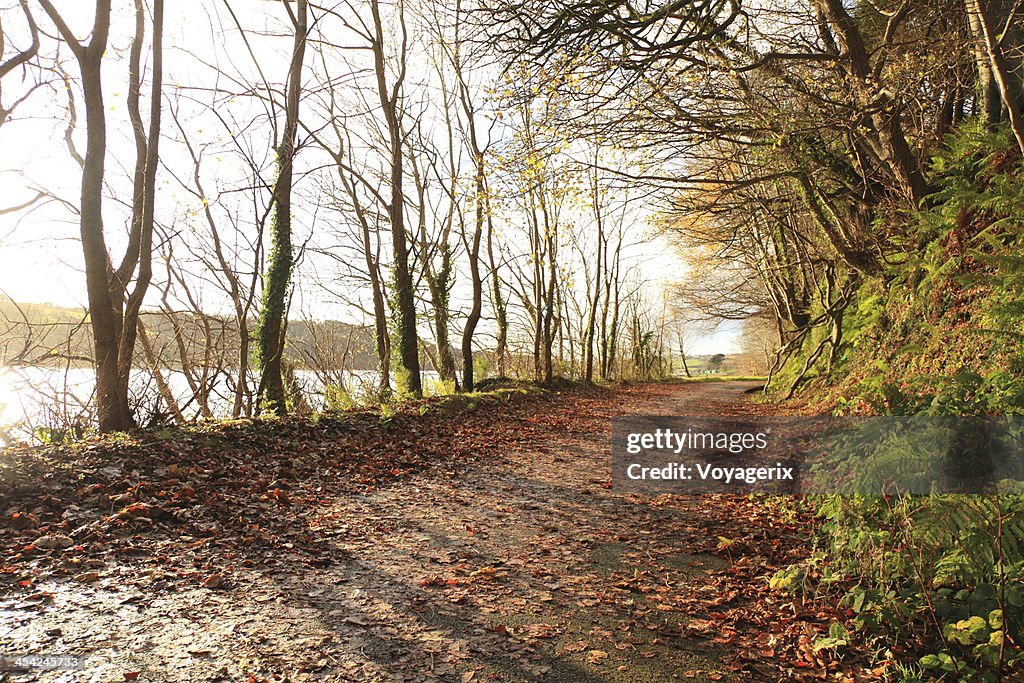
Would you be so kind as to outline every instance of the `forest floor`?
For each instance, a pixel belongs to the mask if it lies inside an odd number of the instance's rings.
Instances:
[[[841,615],[828,605],[803,602],[768,588],[770,576],[809,553],[810,518],[798,501],[736,496],[643,496],[610,490],[610,415],[630,413],[740,415],[770,412],[746,395],[750,382],[656,384],[507,396],[445,413],[430,403],[393,415],[355,413],[342,419],[249,423],[96,442],[16,456],[0,476],[0,654],[76,655],[86,661],[81,671],[0,672],[11,681],[240,681],[467,681],[854,680],[847,667],[811,647]]]

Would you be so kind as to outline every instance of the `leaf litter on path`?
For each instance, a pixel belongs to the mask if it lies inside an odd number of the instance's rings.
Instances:
[[[608,489],[609,415],[672,408],[722,413],[765,410],[711,386],[664,384],[506,396],[454,414],[426,401],[382,420],[367,410],[314,421],[250,422],[23,453],[0,474],[3,558],[0,568],[0,647],[80,655],[112,681],[132,672],[140,681],[545,680],[662,680],[676,676],[706,680],[812,680],[845,672],[849,664],[805,656],[804,643],[836,617],[829,609],[801,605],[768,589],[767,576],[806,554],[807,513],[784,520],[761,500],[724,496],[686,497],[621,495]],[[17,680],[66,680],[38,670]],[[566,477],[568,466],[583,476]]]

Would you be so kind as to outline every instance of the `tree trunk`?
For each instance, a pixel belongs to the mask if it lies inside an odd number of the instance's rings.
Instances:
[[[418,246],[419,257],[430,296],[433,318],[437,355],[436,360],[432,355],[429,359],[437,370],[442,381],[453,385],[454,389],[458,390],[457,372],[449,332],[450,312],[449,308],[450,292],[453,280],[453,257],[450,244],[451,216],[447,220],[435,245],[440,255],[440,267],[435,270],[433,263],[427,230],[426,212],[427,208],[427,186],[421,174],[414,155],[414,150],[409,151],[409,161],[418,197],[418,240],[414,241],[414,247]],[[455,187],[450,189],[450,196],[455,197]],[[449,140],[453,139],[449,132]]]
[[[533,325],[534,329],[533,342],[533,354],[534,380],[539,383],[543,378],[542,351],[543,343],[544,297],[544,272],[542,266],[541,235],[535,207],[531,207],[531,247],[533,271],[532,287],[533,291]],[[531,190],[531,202],[535,199]]]
[[[75,56],[80,68],[86,115],[86,150],[82,163],[82,178],[79,210],[81,239],[86,273],[86,285],[95,357],[96,385],[95,389],[99,429],[104,432],[127,430],[135,425],[128,402],[126,386],[120,380],[119,355],[123,316],[119,302],[123,292],[114,278],[105,241],[102,207],[106,149],[106,121],[101,66],[107,47],[111,17],[111,0],[97,0],[91,40],[88,44],[80,43],[49,0],[39,0],[42,6]]]
[[[497,262],[495,258],[493,246],[494,228],[490,213],[488,211],[488,220],[487,247],[491,280],[491,294],[497,329],[496,336],[496,351],[498,376],[505,377],[507,373],[506,363],[508,326],[507,307],[501,288],[501,280]]]
[[[600,367],[600,376],[602,380],[607,380],[609,376],[608,349],[609,338],[608,331],[608,319],[611,302],[611,287],[612,273],[608,261],[608,244],[606,240],[601,258],[605,275],[602,285],[603,289],[601,308],[601,322],[599,328],[600,336],[599,345]]]
[[[129,112],[135,134],[137,154],[130,239],[123,261],[114,276],[119,288],[113,293],[119,298],[126,292],[131,273],[138,268],[134,286],[126,301],[119,345],[119,372],[120,390],[127,398],[141,307],[152,278],[152,261],[155,203],[162,107],[163,43],[164,0],[153,0],[153,56],[149,132],[145,130],[139,109],[139,97],[141,89],[141,49],[145,32],[146,14],[142,0],[135,0],[136,20],[136,37],[133,42],[129,94]]]
[[[553,356],[554,334],[555,301],[557,277],[556,263],[553,246],[554,238],[548,235],[548,275],[547,292],[545,296],[545,308],[543,324],[543,376],[545,384],[550,384],[553,380]],[[547,229],[551,231],[551,225]]]
[[[682,362],[685,375],[688,378],[692,377],[691,373],[688,366],[687,357],[684,340],[681,335],[678,340],[678,345],[681,361]]]
[[[983,115],[985,122],[989,125],[994,125],[1002,119],[1002,102],[998,85],[995,78],[984,37],[983,31],[979,21],[979,13],[974,0],[966,0],[968,20],[973,38],[973,48],[977,73],[976,78],[976,96],[975,113]]]
[[[101,56],[97,55],[95,60],[82,64],[82,84],[86,108],[87,140],[82,177],[80,227],[85,264],[90,316],[93,331],[96,368],[96,398],[100,432],[127,430],[135,426],[119,371],[119,341],[122,323],[121,311],[116,309],[102,217],[102,195],[106,147],[106,126],[100,69]]]
[[[446,244],[441,246],[442,252],[442,262],[440,270],[436,274],[429,264],[425,253],[423,257],[424,268],[430,294],[433,313],[437,355],[436,367],[442,381],[453,384],[456,391],[458,387],[456,366],[449,334],[450,314],[448,304],[452,269],[450,246]]]
[[[594,342],[597,312],[600,298],[602,279],[602,256],[604,237],[604,227],[600,201],[600,189],[598,183],[597,169],[595,164],[593,171],[593,193],[592,200],[597,230],[597,254],[594,281],[594,291],[589,303],[589,308],[584,337],[584,381],[588,384],[593,383],[594,367]]]
[[[378,393],[381,401],[391,396],[390,370],[390,361],[391,353],[388,329],[388,319],[384,289],[380,272],[379,255],[374,253],[370,224],[359,198],[354,184],[345,177],[344,172],[339,162],[338,170],[341,181],[350,197],[361,231],[362,252],[371,286],[372,301],[374,313],[374,331],[375,349],[378,361],[379,378]]]
[[[471,121],[470,126],[476,164],[476,178],[475,182],[476,198],[475,215],[473,232],[467,247],[467,255],[469,259],[472,291],[472,305],[464,329],[462,339],[463,391],[472,391],[475,385],[473,349],[473,337],[482,312],[483,285],[480,269],[480,251],[485,219],[485,171],[484,158],[475,139],[475,126]]]
[[[620,300],[619,275],[621,251],[621,238],[617,245],[613,261],[613,276],[611,281],[612,303],[612,316],[608,333],[608,375],[612,377],[615,373],[615,366],[618,350],[618,331],[620,315]]]
[[[902,127],[902,118],[898,103],[886,92],[878,88],[872,68],[871,55],[857,22],[850,14],[843,0],[816,0],[818,10],[835,30],[845,49],[844,57],[849,67],[850,74],[857,82],[861,105],[871,109],[870,121],[874,140],[897,182],[898,188],[915,207],[927,195],[928,188],[916,156],[911,150]],[[894,16],[891,21],[900,19]]]
[[[364,256],[371,282],[375,327],[375,348],[378,360],[378,367],[380,376],[379,391],[381,400],[388,398],[391,394],[391,386],[390,369],[391,353],[388,329],[388,320],[381,275],[379,268],[379,261],[372,256],[369,247],[369,227],[364,223],[363,232]]]
[[[143,322],[141,318],[137,321],[138,337],[157,387],[158,393],[176,424],[183,424],[185,419],[170,387],[160,368],[159,359],[148,338]]]
[[[404,53],[397,82],[388,86],[384,49],[384,33],[379,0],[371,0],[370,6],[374,24],[372,47],[378,95],[389,138],[390,152],[390,200],[388,212],[391,229],[394,264],[394,298],[395,331],[397,351],[395,377],[399,395],[418,399],[422,396],[414,286],[409,264],[409,248],[405,222],[405,200],[403,188],[404,171],[403,166],[404,135],[399,114],[399,101],[401,88],[405,73]]]
[[[986,51],[1002,102],[1008,114],[1010,126],[1019,148],[1024,154],[1024,111],[1021,104],[1022,87],[1019,73],[1015,73],[1011,62],[1007,57],[997,35],[997,29],[994,25],[994,20],[1006,19],[1008,23],[1012,22],[1013,16],[1003,16],[1002,12],[1014,11],[1009,8],[999,7],[999,3],[991,2],[986,7],[985,0],[966,0],[972,26],[980,31],[980,36]]]
[[[293,48],[288,77],[284,127],[276,155],[278,171],[273,193],[275,208],[270,228],[271,244],[264,284],[260,314],[256,330],[256,351],[261,371],[258,395],[260,410],[281,416],[287,412],[287,395],[284,379],[283,358],[285,342],[287,300],[293,263],[293,251],[291,231],[291,200],[303,62],[306,42],[308,5],[307,0],[298,0],[296,12],[292,17],[294,33]]]

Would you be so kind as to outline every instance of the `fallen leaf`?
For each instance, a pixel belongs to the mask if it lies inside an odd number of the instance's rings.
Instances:
[[[212,589],[218,589],[225,586],[225,580],[223,576],[215,573],[210,575],[203,579],[201,583],[205,588]]]
[[[56,534],[54,535],[47,535],[38,539],[33,543],[36,547],[44,549],[65,549],[74,545],[73,539],[65,535]]]

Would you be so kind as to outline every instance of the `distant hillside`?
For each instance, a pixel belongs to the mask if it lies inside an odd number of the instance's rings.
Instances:
[[[19,304],[6,297],[0,296],[0,363],[7,365],[14,363],[49,364],[60,364],[69,360],[78,364],[86,362],[91,356],[91,336],[87,328],[88,316],[83,309],[56,306],[51,304]]]
[[[91,333],[86,310],[47,304],[21,304],[0,296],[0,365],[21,364],[59,365],[69,362],[76,365],[89,364],[92,353]],[[180,367],[184,357],[189,363],[235,367],[238,354],[238,337],[235,321],[217,316],[199,316],[189,313],[144,312],[141,317],[150,343],[163,365],[173,368]],[[377,368],[372,328],[330,320],[321,321],[291,320],[289,324],[289,338],[286,353],[289,361],[300,369],[317,365],[333,369],[370,370]],[[140,343],[136,349],[138,365],[146,363]],[[253,329],[255,321],[250,319],[249,330]]]

